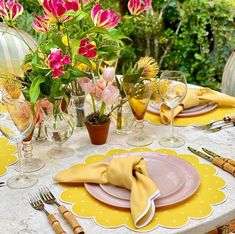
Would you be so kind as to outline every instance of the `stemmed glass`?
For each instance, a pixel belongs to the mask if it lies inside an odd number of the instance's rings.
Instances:
[[[24,140],[23,138],[22,145],[23,145],[22,149],[24,157],[24,158],[22,161],[24,172],[28,173],[31,172],[37,171],[44,167],[45,165],[45,164],[41,159],[33,157],[33,151],[32,138],[34,130],[34,126],[32,130],[32,131]],[[19,162],[15,165],[15,170],[18,171],[22,170]]]
[[[180,104],[182,102],[186,95],[187,91],[187,83],[185,75],[182,72],[178,71],[164,71],[161,75],[158,85],[159,93],[160,97],[165,104],[170,108],[171,112],[171,134],[169,137],[165,137],[161,138],[159,142],[162,146],[166,147],[170,147],[174,148],[179,147],[185,144],[185,143],[184,139],[174,135],[174,108]]]
[[[144,124],[143,122],[149,101],[154,89],[153,80],[151,79],[143,79],[141,78],[137,83],[127,82],[129,81],[122,80],[122,84],[125,92],[128,99],[129,104],[135,117],[136,121],[135,126],[135,130],[134,134],[129,136],[127,140],[127,144],[134,146],[144,146],[148,145],[152,143],[152,137],[145,133],[144,132]]]
[[[21,149],[21,144],[22,140],[26,138],[32,131],[34,127],[34,119],[31,107],[29,103],[23,100],[13,99],[4,98],[0,104],[1,111],[0,126],[0,130],[4,136],[11,140],[16,142],[17,146],[18,158],[20,167],[20,171],[19,175],[15,176],[9,178],[7,182],[8,187],[15,189],[19,189],[26,188],[32,186],[38,182],[37,176],[28,174],[26,175],[24,174],[23,169]]]

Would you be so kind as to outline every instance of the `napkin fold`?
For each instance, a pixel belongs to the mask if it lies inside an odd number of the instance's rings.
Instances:
[[[160,195],[160,191],[152,180],[148,176],[147,166],[146,163],[142,157],[134,156],[114,158],[109,162],[102,162],[91,164],[87,164],[81,165],[77,168],[71,168],[63,171],[57,174],[54,178],[57,181],[61,183],[92,183],[105,184],[109,183],[121,187],[123,187],[131,191],[131,195],[130,202],[131,212],[134,223],[137,228],[140,228],[145,226],[150,222],[153,217],[155,213],[155,209],[154,200]]]
[[[235,107],[235,97],[230,96],[223,94],[220,93],[209,88],[193,89],[188,88],[186,96],[182,102],[183,103],[174,108],[174,117],[178,115],[179,113],[185,109],[186,109],[200,105],[207,104],[211,102],[216,103],[221,107]],[[171,120],[171,111],[169,107],[165,104],[163,103],[160,108],[160,118],[162,123],[165,124],[169,124]],[[176,92],[182,92],[182,86],[176,86],[175,89]]]

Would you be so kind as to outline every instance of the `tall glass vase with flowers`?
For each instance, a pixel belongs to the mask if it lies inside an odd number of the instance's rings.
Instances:
[[[119,96],[119,89],[113,85],[115,78],[115,71],[114,67],[104,67],[104,70],[101,76],[97,79],[93,78],[93,79],[86,78],[88,77],[80,78],[78,81],[81,87],[85,92],[90,94],[90,96],[93,108],[93,112],[87,116],[86,115],[85,123],[92,143],[98,145],[104,144],[107,139],[110,121],[110,116],[113,111],[118,107],[113,104],[117,103]],[[106,106],[112,106],[110,111],[106,114]],[[96,105],[99,101],[101,102],[100,106]]]

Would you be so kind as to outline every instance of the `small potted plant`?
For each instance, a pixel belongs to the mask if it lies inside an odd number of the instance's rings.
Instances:
[[[93,108],[93,112],[86,117],[85,122],[85,126],[86,126],[92,143],[96,145],[100,145],[105,143],[107,139],[109,129],[110,121],[110,115],[113,110],[117,108],[115,105],[107,114],[106,112],[106,108],[108,105],[112,106],[118,101],[119,95],[119,91],[117,87],[113,85],[115,77],[115,67],[105,67],[101,76],[97,79],[94,78],[92,79],[86,77],[78,79],[78,81],[83,91],[90,94],[92,104]],[[98,105],[97,101],[101,102],[99,109]]]

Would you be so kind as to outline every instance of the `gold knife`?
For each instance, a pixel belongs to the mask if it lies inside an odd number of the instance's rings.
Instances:
[[[206,154],[191,147],[188,147],[189,150],[193,153],[209,161],[213,164],[219,167],[225,171],[229,172],[231,175],[235,176],[235,166],[234,166],[229,163],[222,160],[221,158],[217,157],[213,157]]]
[[[231,165],[235,166],[235,160],[229,159],[230,158],[225,158],[207,149],[203,148],[202,149],[203,151],[208,154],[212,156],[213,157],[218,157],[225,161],[226,162],[230,163]]]

